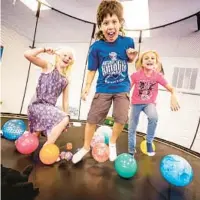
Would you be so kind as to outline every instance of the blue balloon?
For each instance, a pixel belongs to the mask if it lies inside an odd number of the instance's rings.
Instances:
[[[10,120],[5,123],[2,128],[3,135],[6,139],[11,140],[15,140],[19,138],[25,131],[26,130],[26,126],[23,120],[13,119],[14,120]]]
[[[115,166],[115,169],[119,176],[120,176],[124,178],[130,178],[134,176],[136,174],[137,170],[137,165],[136,161],[133,156],[127,153],[122,153],[124,154],[121,154],[116,158],[114,166]]]
[[[177,155],[166,155],[161,161],[160,166],[160,170],[162,175],[166,181],[173,185],[182,187],[187,185],[190,184],[193,179],[193,170],[190,164],[183,158]]]

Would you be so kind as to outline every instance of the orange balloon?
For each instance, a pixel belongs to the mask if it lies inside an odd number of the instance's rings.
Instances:
[[[67,143],[66,146],[66,150],[72,150],[72,143]]]
[[[39,156],[42,163],[49,165],[55,163],[59,156],[60,152],[59,148],[54,144],[48,144],[44,146],[43,146],[41,150],[40,151]]]

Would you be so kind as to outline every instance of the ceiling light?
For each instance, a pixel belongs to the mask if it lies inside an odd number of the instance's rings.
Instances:
[[[148,0],[134,0],[130,1],[126,1],[122,2],[124,9],[125,27],[125,29],[129,29],[133,30],[144,29],[149,28],[149,11]],[[133,31],[127,31],[127,35],[135,37],[137,37],[139,36],[139,32]],[[148,37],[150,36],[150,32],[148,31],[144,31],[142,35],[144,36],[142,37]]]
[[[27,6],[27,7],[33,11],[37,11],[38,5],[38,1],[36,0],[19,0]],[[49,10],[50,8],[42,4],[40,10]],[[46,3],[44,4],[51,6],[44,0],[39,1],[44,3]]]

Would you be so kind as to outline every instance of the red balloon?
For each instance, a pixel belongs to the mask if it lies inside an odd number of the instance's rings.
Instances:
[[[25,132],[22,136],[17,139],[15,143],[16,147],[17,150],[21,153],[26,155],[31,153],[35,151],[37,148],[39,144],[39,140],[38,137],[33,134],[29,133],[30,132]]]
[[[99,143],[95,144],[95,145],[92,150],[92,155],[95,160],[99,162],[104,162],[108,160],[109,156],[109,150],[108,146],[104,143]]]

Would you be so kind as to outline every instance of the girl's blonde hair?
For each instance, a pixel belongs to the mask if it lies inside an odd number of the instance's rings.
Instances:
[[[68,77],[71,71],[72,66],[73,66],[75,59],[75,55],[74,50],[70,47],[61,47],[55,50],[56,57],[55,55],[55,63],[56,65],[59,60],[59,58],[60,54],[64,53],[69,54],[67,53],[71,53],[73,57],[72,60],[72,62],[64,68],[63,72],[63,76],[64,74],[67,78]]]
[[[161,72],[162,68],[162,64],[161,63],[159,54],[155,51],[153,50],[148,50],[150,51],[146,51],[140,54],[138,59],[137,60],[135,66],[137,71],[141,69],[143,66],[142,67],[142,62],[144,57],[147,53],[151,53],[155,54],[156,58],[157,67],[156,70],[157,72]]]
[[[109,14],[112,16],[114,13],[117,16],[121,25],[120,30],[120,35],[124,36],[125,34],[124,30],[123,29],[124,20],[123,15],[123,7],[121,3],[119,1],[115,0],[103,0],[100,4],[97,10],[97,25],[99,29],[97,33],[96,34],[96,39],[101,39],[105,40],[105,38],[102,31],[100,29],[102,23],[105,17]]]

